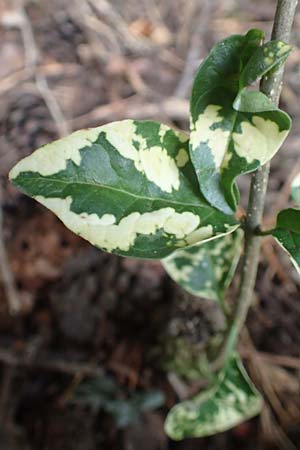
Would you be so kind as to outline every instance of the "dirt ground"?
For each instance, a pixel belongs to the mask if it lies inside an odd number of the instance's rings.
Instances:
[[[14,163],[41,145],[79,128],[99,125],[124,118],[153,119],[184,129],[188,129],[188,98],[194,71],[215,42],[229,34],[259,26],[269,37],[276,1],[194,0],[51,0],[0,0],[0,202],[0,260],[2,276],[0,285],[0,450],[212,450],[251,449],[264,450],[300,448],[300,281],[290,263],[273,241],[266,239],[262,245],[261,261],[254,302],[240,348],[251,377],[264,396],[265,406],[261,416],[226,433],[209,438],[172,442],[163,433],[163,423],[166,413],[182,394],[189,395],[199,387],[198,381],[188,382],[165,368],[167,333],[174,317],[182,322],[182,336],[189,345],[201,348],[222,325],[219,310],[209,302],[187,296],[166,276],[159,262],[145,262],[103,254],[70,232],[49,212],[15,190],[7,181],[7,173]],[[288,61],[281,103],[294,119],[293,130],[272,166],[264,225],[272,225],[276,211],[288,204],[290,180],[300,167],[300,15],[298,10],[292,39],[295,48]],[[245,177],[240,183],[245,207],[249,179]],[[197,327],[188,326],[197,311]],[[235,292],[238,281],[238,274],[230,291]]]

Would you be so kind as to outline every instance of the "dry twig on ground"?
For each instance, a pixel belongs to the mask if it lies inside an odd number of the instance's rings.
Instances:
[[[93,364],[69,361],[64,358],[59,358],[52,356],[54,355],[47,354],[33,358],[18,354],[4,348],[0,348],[0,362],[9,366],[31,368],[51,371],[63,373],[69,375],[75,375],[79,374],[87,376],[103,376],[103,369]]]
[[[7,255],[4,241],[3,224],[3,213],[2,206],[3,202],[2,195],[2,186],[0,181],[0,281],[2,281],[5,293],[9,308],[10,314],[14,315],[20,312],[21,308],[20,300],[17,293],[12,272],[10,266]]]
[[[18,83],[20,78],[22,82],[31,77],[35,79],[36,87],[47,107],[58,130],[58,134],[62,137],[68,135],[71,131],[65,118],[60,106],[48,85],[48,82],[46,76],[38,70],[38,66],[40,58],[39,50],[34,37],[34,34],[31,23],[24,6],[24,0],[17,1],[17,8],[5,17],[2,21],[6,27],[11,28],[15,27],[20,29],[23,41],[25,54],[25,71],[18,74],[14,74],[11,82]]]

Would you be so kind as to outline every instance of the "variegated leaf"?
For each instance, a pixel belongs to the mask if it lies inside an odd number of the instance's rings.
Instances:
[[[201,243],[175,252],[163,260],[164,267],[173,280],[179,284],[186,290],[194,295],[222,302],[227,288],[232,279],[241,252],[243,232],[237,229],[235,232],[219,238],[210,241],[206,243]]]
[[[281,211],[277,216],[277,220],[276,227],[271,233],[282,247],[284,249],[288,252],[295,267],[300,275],[300,209],[289,208]]]
[[[291,121],[288,115],[274,106],[263,94],[247,94],[244,83],[252,83],[276,65],[282,62],[288,55],[290,47],[278,41],[270,43],[259,50],[259,40],[252,40],[252,30],[244,36],[238,35],[232,36],[217,44],[200,67],[195,79],[191,100],[191,127],[190,150],[191,159],[195,168],[201,191],[209,203],[226,213],[230,213],[235,210],[239,195],[235,180],[236,176],[253,171],[271,159],[280,147],[287,135],[291,125]],[[260,53],[264,54],[264,49],[268,49],[267,57],[261,56],[262,63],[258,57]]]
[[[245,86],[249,86],[276,66],[284,62],[288,56],[291,51],[291,47],[283,42],[277,40],[273,40],[261,46],[255,50],[245,66],[242,71],[240,81],[241,85]]]
[[[130,120],[125,120],[96,128],[78,131],[67,137],[42,147],[16,165],[9,174],[12,182],[23,191],[53,211],[71,230],[103,250],[127,256],[150,258],[163,258],[178,248],[193,244],[233,230],[238,225],[234,217],[225,215],[210,206],[203,198],[199,192],[193,167],[188,157],[188,138],[185,134],[175,131],[164,125],[149,121],[141,122]]]
[[[165,430],[170,437],[175,440],[180,440],[186,438],[209,436],[221,432],[223,432],[255,416],[261,411],[262,403],[262,398],[249,378],[242,364],[238,355],[233,355],[225,368],[219,375],[218,379],[211,388],[202,392],[191,399],[178,404],[168,414],[165,425]]]
[[[252,29],[245,36],[239,35],[233,35],[218,43],[213,47],[209,55],[201,64],[196,74],[192,89],[190,105],[191,121],[193,124],[198,120],[199,110],[198,104],[201,99],[215,89],[224,86],[227,88],[231,84],[234,91],[237,92],[239,89],[239,77],[241,70],[241,63],[243,68],[245,67],[250,58],[260,45],[264,37],[264,33],[260,30]]]
[[[296,203],[298,205],[300,205],[300,172],[294,179],[291,186],[291,197],[292,201]]]

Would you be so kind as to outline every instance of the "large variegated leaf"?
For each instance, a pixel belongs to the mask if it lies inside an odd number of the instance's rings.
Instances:
[[[272,230],[272,234],[281,246],[288,252],[295,267],[300,275],[300,209],[289,208],[281,211],[277,217],[276,229]]]
[[[67,137],[39,149],[16,165],[9,175],[15,185],[51,210],[73,231],[101,249],[123,255],[147,258],[163,258],[180,247],[184,247],[232,230],[232,226],[237,226],[234,217],[225,215],[210,206],[200,194],[194,172],[188,156],[188,139],[186,135],[154,122],[139,122],[131,120],[124,120],[93,129],[78,131]]]
[[[213,240],[180,250],[178,250],[163,260],[163,264],[166,270],[173,280],[179,284],[186,290],[194,295],[223,302],[225,292],[231,280],[241,252],[243,231],[237,229],[235,232]]]
[[[235,181],[238,175],[253,171],[271,159],[279,148],[286,137],[291,125],[291,121],[288,115],[274,106],[263,94],[248,94],[244,87],[256,80],[286,58],[290,50],[290,46],[274,40],[260,48],[258,30],[252,30],[244,36],[238,35],[232,36],[217,44],[200,67],[194,82],[191,100],[191,128],[190,149],[191,159],[195,168],[201,191],[207,200],[214,206],[227,213],[235,209],[239,196]]]
[[[226,367],[220,374],[218,379],[211,388],[202,392],[191,399],[178,404],[168,414],[165,425],[165,430],[170,437],[175,440],[180,440],[185,438],[209,436],[221,432],[223,432],[255,416],[260,412],[262,405],[262,398],[249,378],[238,356],[234,355],[228,363]]]

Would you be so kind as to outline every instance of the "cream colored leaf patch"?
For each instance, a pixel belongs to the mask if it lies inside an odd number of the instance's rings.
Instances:
[[[187,150],[183,148],[181,148],[178,153],[175,159],[178,167],[181,168],[185,166],[189,160],[189,156]]]
[[[138,157],[135,161],[136,168],[144,173],[148,180],[154,183],[164,191],[170,193],[173,189],[178,190],[180,181],[179,178],[179,171],[175,161],[168,155],[166,150],[157,146],[149,149],[140,149],[137,153]]]
[[[106,134],[106,138],[120,153],[124,157],[133,161],[137,170],[145,174],[148,180],[154,183],[166,192],[171,193],[173,189],[178,191],[180,182],[178,167],[175,160],[170,156],[167,151],[162,145],[149,147],[145,138],[137,133],[137,129],[136,122],[130,120],[126,120],[121,122],[115,122],[102,127]],[[159,131],[159,136],[161,143],[166,133],[170,130],[167,126],[161,125]],[[136,148],[136,143],[139,144],[139,149]]]
[[[192,150],[194,151],[198,149],[201,143],[206,143],[209,148],[214,159],[215,166],[218,170],[220,168],[225,157],[228,146],[230,135],[230,130],[224,130],[216,126],[222,123],[224,119],[219,113],[223,106],[215,105],[209,105],[205,108],[204,112],[199,115],[198,119],[194,125],[194,129],[191,134],[190,141]]]
[[[206,240],[211,237],[213,236],[213,229],[212,225],[208,225],[204,227],[202,227],[192,232],[187,236],[186,241],[190,247],[198,242]]]
[[[77,131],[65,138],[55,141],[40,148],[27,157],[21,160],[18,164],[14,166],[9,175],[11,180],[17,178],[19,174],[27,171],[36,172],[44,176],[52,175],[66,169],[67,161],[71,159],[78,167],[81,162],[80,150],[84,148],[91,148],[92,142],[96,140],[102,127]]]
[[[292,201],[296,203],[298,205],[300,205],[300,172],[294,179],[292,182],[291,187],[291,197]]]
[[[112,214],[104,214],[101,218],[94,214],[80,213],[79,215],[71,210],[72,198],[69,197],[65,199],[57,198],[47,198],[37,195],[36,200],[46,206],[58,216],[67,227],[93,244],[108,251],[118,250],[129,251],[134,244],[138,234],[145,235],[155,234],[158,230],[162,230],[169,235],[179,239],[187,238],[192,232],[198,228],[200,221],[198,216],[190,212],[177,213],[173,208],[169,207],[146,213],[134,212],[127,216],[122,218],[117,225],[116,220]]]
[[[21,161],[14,167],[10,173],[10,178],[15,179],[21,173],[29,171],[38,173],[43,176],[50,176],[66,169],[68,160],[72,160],[78,167],[82,159],[80,150],[84,149],[86,150],[91,149],[101,133],[104,133],[107,140],[117,151],[123,157],[133,161],[136,170],[144,174],[147,179],[155,184],[163,191],[169,193],[179,189],[180,181],[180,174],[179,169],[189,161],[188,154],[185,149],[179,150],[177,156],[172,157],[162,142],[167,132],[172,132],[178,141],[178,145],[187,140],[187,136],[183,133],[178,132],[171,129],[165,125],[160,125],[157,137],[157,145],[149,145],[146,138],[137,132],[137,122],[132,120],[123,120],[125,121],[114,122],[100,127],[77,131],[69,136],[44,146],[37,150],[31,155]]]
[[[232,135],[235,151],[239,156],[245,158],[249,164],[257,160],[262,165],[271,159],[280,147],[288,134],[289,130],[280,131],[278,124],[276,122],[257,116],[252,116],[252,125],[249,121],[241,122],[241,133],[236,132]]]

